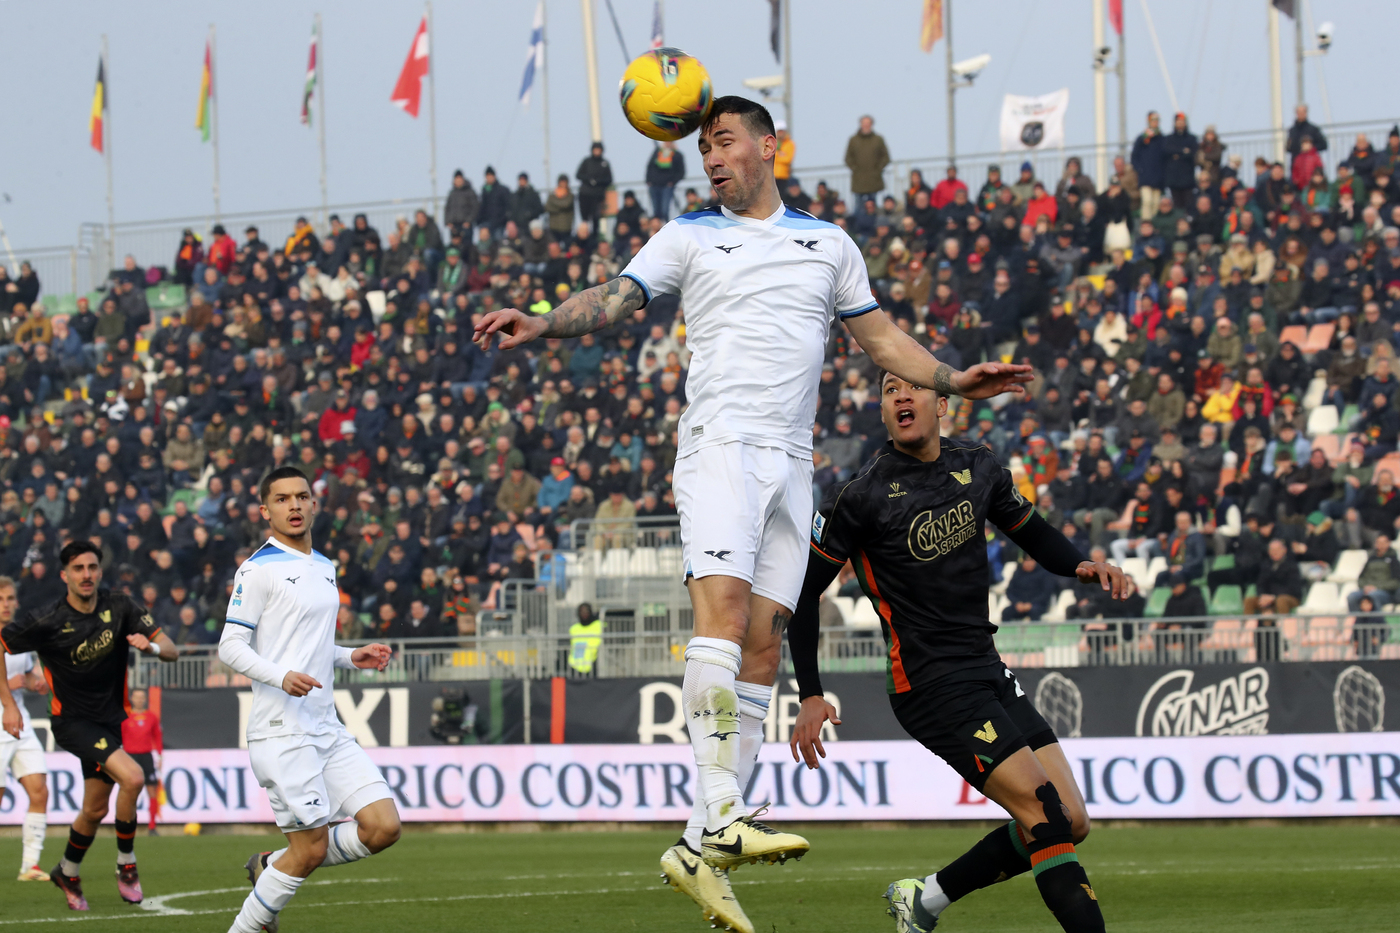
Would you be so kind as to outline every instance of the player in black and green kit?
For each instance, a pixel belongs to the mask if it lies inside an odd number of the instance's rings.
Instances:
[[[63,891],[71,910],[88,910],[79,877],[79,866],[108,810],[113,784],[118,788],[115,818],[118,892],[124,901],[140,904],[142,893],[134,855],[137,799],[145,783],[142,768],[121,747],[122,723],[126,716],[127,659],[132,648],[172,662],[177,658],[177,647],[160,631],[149,614],[126,595],[98,588],[102,576],[100,548],[88,541],[74,541],[60,552],[60,574],[68,589],[61,601],[35,610],[0,630],[0,648],[9,653],[38,652],[51,687],[50,714],[52,735],[58,745],[78,757],[85,780],[83,806],[73,822],[63,861],[50,873],[52,882]],[[0,700],[6,732],[20,718],[8,688],[0,680]]]
[[[989,574],[983,524],[989,520],[1050,572],[1088,582],[1098,580],[1115,599],[1129,596],[1132,585],[1116,566],[1088,561],[1019,494],[1009,473],[986,447],[942,442],[938,425],[948,403],[936,393],[885,373],[881,381],[881,412],[891,440],[853,480],[831,488],[814,518],[809,564],[802,593],[788,633],[802,704],[790,745],[814,769],[823,753],[819,732],[825,720],[840,721],[824,699],[817,668],[818,599],[848,559],[880,616],[888,648],[887,685],[894,713],[907,732],[950,764],[971,785],[1009,811],[1014,822],[991,833],[966,854],[927,878],[893,882],[886,893],[899,933],[928,933],[944,908],[967,893],[1030,870],[1047,905],[1068,933],[1095,933],[1105,928],[1099,905],[1074,848],[1090,831],[1084,802],[1056,736],[998,656],[988,613]]]

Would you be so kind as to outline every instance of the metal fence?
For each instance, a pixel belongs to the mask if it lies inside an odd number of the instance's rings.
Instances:
[[[1002,626],[995,638],[1001,657],[1013,668],[1174,665],[1400,659],[1400,616],[1263,616],[1246,619],[1196,618],[1047,623],[1011,623]],[[337,684],[581,677],[568,664],[568,634],[534,634],[489,634],[441,640],[409,639],[389,641],[395,653],[385,673],[336,670]],[[609,621],[592,677],[681,677],[684,672],[684,649],[691,631],[650,632],[632,627],[615,628]],[[221,664],[213,647],[183,648],[175,663],[163,663],[143,655],[135,656],[132,686],[189,689],[248,686],[249,681]],[[822,672],[884,672],[888,652],[879,628],[847,626],[823,628],[817,653]],[[781,672],[792,675],[791,659],[784,643]]]
[[[98,288],[107,276],[107,247],[103,225],[83,224],[77,245],[14,251],[14,259],[33,262],[48,294],[84,293]],[[125,255],[133,255],[139,264],[171,267],[184,229],[192,229],[206,237],[215,220],[211,214],[115,224],[111,253],[117,266]],[[985,152],[960,155],[957,159],[961,179],[974,191],[985,181],[989,165],[999,164],[1008,183],[1016,180],[1020,163],[1029,160],[1039,178],[1053,189],[1068,156],[1079,156],[1086,170],[1092,172],[1098,150],[1093,144],[1036,152]],[[297,216],[306,216],[322,231],[326,221],[319,206],[220,214],[218,220],[240,241],[243,228],[255,224],[265,242],[276,245],[286,240]],[[385,238],[399,216],[410,218],[417,209],[429,210],[430,198],[426,196],[334,205],[328,209],[350,224],[353,214],[363,213]],[[1366,132],[1375,148],[1382,149],[1393,118],[1323,125],[1330,147],[1322,155],[1330,177],[1349,152],[1357,133]],[[1220,133],[1227,155],[1240,155],[1245,182],[1253,182],[1255,157],[1273,158],[1276,136],[1272,129]],[[920,168],[931,185],[940,179],[947,161],[946,154],[895,160],[884,172],[885,191],[897,194],[906,188],[911,169]],[[821,179],[843,196],[850,196],[850,173],[844,164],[807,165],[793,170],[809,195]],[[617,191],[633,190],[644,204],[649,205],[645,181],[618,181]],[[702,174],[683,179],[677,191],[693,186],[704,198],[708,193],[708,181]],[[1120,151],[1115,143],[1106,147],[1110,159]]]

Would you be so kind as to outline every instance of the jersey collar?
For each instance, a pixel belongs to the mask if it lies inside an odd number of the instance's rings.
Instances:
[[[275,537],[270,534],[264,546],[274,546],[285,553],[304,560],[312,560],[312,554],[306,554],[296,549],[291,548],[276,539]]]
[[[781,202],[779,208],[771,215],[765,218],[756,218],[738,215],[725,206],[720,206],[721,213],[727,218],[742,224],[751,225],[771,226],[784,216],[788,206]]]

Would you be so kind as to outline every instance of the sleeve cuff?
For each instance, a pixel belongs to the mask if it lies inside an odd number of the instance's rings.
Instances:
[[[838,312],[839,319],[844,320],[863,315],[879,308],[878,302],[873,302],[868,305],[860,308],[846,311]]]
[[[226,618],[226,622],[242,626],[251,630],[256,630],[256,625],[245,621],[232,618]]]

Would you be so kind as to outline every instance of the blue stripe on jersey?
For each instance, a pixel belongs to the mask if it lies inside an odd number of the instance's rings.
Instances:
[[[675,218],[675,222],[685,225],[700,225],[720,229],[742,226],[741,222],[732,219],[724,215],[719,208],[708,208],[701,210],[681,215]]]
[[[265,563],[297,561],[298,557],[274,547],[262,549],[249,558],[249,562],[260,565]]]
[[[318,551],[312,549],[311,556],[313,561],[330,566],[334,566],[330,560]]]
[[[839,318],[843,320],[862,315],[878,308],[878,303],[872,302],[870,305],[856,309],[839,313]]]
[[[256,625],[241,620],[230,618],[226,618],[226,622],[243,626],[252,630],[256,630]]]
[[[818,219],[804,212],[788,207],[775,223],[775,226],[796,229],[840,229],[833,224]]]
[[[619,275],[622,277],[627,277],[637,283],[642,288],[647,304],[653,299],[653,292],[644,280],[634,272],[624,271]]]

